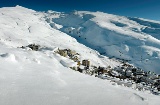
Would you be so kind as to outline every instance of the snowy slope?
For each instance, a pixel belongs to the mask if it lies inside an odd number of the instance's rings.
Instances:
[[[72,70],[65,66],[64,64],[74,64],[67,58],[65,58],[53,52],[58,48],[69,48],[76,51],[76,52],[80,53],[81,57],[80,59],[91,59],[92,64],[96,65],[105,66],[111,65],[113,67],[119,65],[119,62],[114,61],[107,58],[109,57],[102,56],[97,52],[77,42],[77,40],[70,36],[58,30],[56,30],[63,27],[57,24],[52,24],[58,29],[55,29],[51,27],[44,19],[42,14],[32,10],[18,6],[10,8],[0,8],[0,105],[83,105],[104,105],[108,104],[113,105],[159,105],[160,102],[159,97],[148,92],[138,91],[128,88],[121,86],[115,85],[111,82],[102,80],[94,77],[88,76]],[[40,51],[33,51],[29,49],[23,49],[19,48],[19,47],[34,43],[41,45]]]
[[[60,48],[62,49],[69,48],[72,50],[74,50],[80,54],[81,54],[82,59],[90,59],[93,65],[107,66],[110,65],[114,67],[114,66],[119,65],[115,63],[117,62],[112,61],[111,60],[104,56],[100,56],[96,51],[84,46],[85,45],[80,44],[73,38],[64,33],[54,29],[50,27],[38,13],[34,11],[28,9],[24,11],[22,7],[22,10],[21,7],[15,7],[17,8],[2,8],[1,11],[1,18],[0,16],[1,23],[0,27],[1,37],[1,44],[6,46],[15,48],[28,45],[34,43],[41,45],[43,47],[43,52],[47,53],[48,49],[49,50],[53,51],[49,53],[52,53],[55,49]],[[9,12],[12,11],[12,13]],[[90,54],[90,56],[87,55]],[[105,62],[108,61],[107,63]],[[18,10],[18,14],[17,12]]]
[[[160,39],[159,35],[160,29],[160,22],[154,21],[138,18],[125,17],[99,12],[78,11],[74,11],[68,14],[57,14],[56,16],[56,12],[44,14],[49,21],[46,21],[53,25],[53,23],[55,27],[52,27],[62,31],[77,39],[80,43],[84,44],[89,47],[98,51],[102,54],[111,57],[113,57],[127,60],[136,66],[148,71],[153,71],[157,73],[160,73],[159,67],[160,61]]]

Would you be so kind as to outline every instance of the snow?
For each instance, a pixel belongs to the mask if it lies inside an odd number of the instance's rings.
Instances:
[[[85,59],[89,59],[93,65],[106,67],[110,65],[113,67],[119,66],[120,62],[112,60],[105,56],[99,54],[97,51],[85,46],[86,45],[81,44],[74,38],[64,33],[57,29],[52,28],[46,21],[42,14],[33,10],[28,9],[20,6],[15,7],[10,7],[0,8],[0,105],[83,105],[81,104],[90,105],[98,105],[96,104],[104,105],[108,104],[113,105],[159,105],[160,101],[158,95],[154,95],[150,93],[143,91],[138,91],[131,88],[127,88],[122,86],[116,85],[112,85],[111,81],[100,79],[80,73],[76,71],[71,70],[68,66],[74,65],[75,62],[73,62],[68,58],[63,57],[53,52],[58,48],[64,49],[68,48],[74,50],[81,55],[81,60]],[[31,43],[39,44],[41,47],[39,51],[34,51],[28,48],[23,49],[19,47],[30,45]],[[126,50],[131,47],[124,46]]]
[[[17,59],[17,63],[15,64],[11,62],[5,61],[1,57],[0,61],[4,63],[0,68],[0,86],[1,84],[0,93],[0,104],[5,105],[22,105],[20,104],[27,105],[50,105],[54,104],[67,105],[73,104],[82,105],[82,104],[93,105],[97,104],[106,105],[106,103],[113,105],[120,105],[118,104],[124,105],[128,104],[133,105],[159,105],[159,96],[155,96],[151,94],[146,93],[119,86],[113,86],[110,82],[99,79],[92,77],[73,71],[62,66],[57,59],[53,58],[45,57],[44,53],[36,52],[24,53],[25,51],[17,55],[17,57],[24,56],[24,58],[20,60]],[[33,58],[40,60],[41,64],[34,62]],[[20,51],[15,51],[11,53],[20,53]],[[30,58],[25,59],[26,56]]]
[[[119,59],[123,59],[128,60],[133,64],[136,66],[148,71],[152,70],[153,71],[160,74],[159,67],[160,60],[159,53],[155,56],[146,54],[149,50],[142,46],[149,46],[155,48],[159,51],[160,47],[160,39],[159,35],[160,29],[160,22],[139,18],[135,18],[120,16],[105,13],[101,12],[78,11],[74,12],[76,13],[70,14],[66,14],[62,17],[56,18],[52,18],[52,22],[63,26],[63,27],[59,29],[61,31],[77,39],[77,41],[91,48],[96,50],[100,53],[106,56],[111,57],[115,57]],[[147,58],[148,62],[145,62]],[[150,66],[146,66],[146,64],[148,65]]]

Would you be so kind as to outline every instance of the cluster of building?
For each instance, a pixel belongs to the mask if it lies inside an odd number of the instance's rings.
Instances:
[[[111,81],[121,85],[124,85],[128,87],[133,87],[134,84],[134,88],[138,88],[140,90],[144,89],[147,90],[151,90],[151,91],[155,90],[160,91],[160,75],[158,75],[152,72],[147,72],[139,68],[137,68],[132,65],[128,63],[124,62],[119,66],[114,68],[111,68],[111,66],[105,67],[97,67],[91,64],[90,60],[86,59],[85,59],[81,61],[80,62],[79,57],[80,55],[74,51],[73,51],[69,49],[65,49],[61,50],[59,49],[55,52],[57,53],[61,55],[61,56],[68,57],[74,61],[77,62],[77,66],[73,67],[70,68],[77,71],[81,72],[79,73],[84,73],[89,75],[93,75],[102,79],[106,79],[111,80]]]
[[[57,51],[54,52],[57,53],[64,57],[68,57],[72,60],[76,62],[80,61],[79,60],[79,55],[80,54],[76,53],[76,51],[68,49],[59,49],[59,47]]]
[[[111,80],[111,81],[116,83],[120,85],[124,85],[125,86],[134,88],[140,90],[148,90],[154,93],[154,92],[158,92],[159,94],[160,90],[160,75],[158,75],[154,73],[149,71],[150,72],[147,72],[139,68],[134,67],[134,66],[127,63],[123,63],[122,65],[114,68],[109,68],[111,67],[106,68],[102,67],[98,67],[98,73],[97,75],[99,78]]]
[[[76,71],[79,71],[80,73],[84,73],[88,75],[95,75],[93,76],[103,79],[111,80],[110,81],[118,84],[119,85],[123,85],[129,87],[133,87],[133,85],[135,89],[143,90],[148,90],[154,92],[152,91],[157,90],[159,93],[160,91],[160,75],[158,75],[154,73],[149,71],[147,72],[139,68],[137,68],[130,64],[125,62],[122,62],[120,66],[113,68],[111,66],[105,67],[99,67],[92,65],[89,59],[85,59],[80,61],[80,53],[79,55],[76,51],[69,49],[59,49],[59,48],[54,52],[64,57],[66,57],[72,60],[77,63],[77,65],[73,67],[69,67],[72,69]],[[40,49],[40,45],[32,44],[27,45],[29,46],[23,46],[19,48],[29,48],[32,50],[37,51]]]
[[[145,87],[147,87],[151,89],[155,89],[156,88],[159,92],[160,90],[160,75],[156,74],[153,72],[148,71],[148,72],[145,71],[139,68],[134,67],[134,66],[127,63],[125,63],[121,65],[121,68],[120,66],[113,69],[115,70],[120,74],[119,77],[120,78],[126,79],[126,78],[130,80],[133,80],[135,83],[140,84],[142,83]]]

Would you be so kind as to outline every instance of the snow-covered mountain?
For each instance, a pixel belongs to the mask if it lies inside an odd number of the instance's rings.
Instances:
[[[89,47],[98,51],[102,54],[109,57],[113,57],[123,59],[128,61],[136,66],[148,71],[153,71],[159,73],[160,73],[159,65],[160,63],[160,34],[159,36],[160,28],[160,22],[138,18],[126,17],[109,14],[100,12],[76,11],[67,14],[54,12],[55,11],[49,11],[45,14],[47,22],[53,27],[53,28],[58,29],[77,39],[78,41],[79,42]]]
[[[120,58],[128,60],[136,66],[141,67],[144,69],[159,72],[158,67],[160,57],[159,48],[160,45],[158,37],[159,23],[142,19],[122,17],[98,12],[87,12],[83,11],[79,12],[75,11],[68,14],[58,12],[48,11],[47,13],[39,12],[19,6],[14,7],[8,7],[0,8],[0,105],[74,105],[98,105],[96,104],[104,105],[108,104],[113,105],[127,105],[125,104],[134,105],[159,105],[160,101],[158,96],[151,94],[150,91],[139,91],[121,86],[107,80],[106,81],[71,70],[70,67],[78,64],[67,57],[63,57],[56,53],[57,49],[70,49],[77,52],[79,56],[79,60],[89,59],[92,65],[106,67],[110,66],[113,68],[121,65],[121,62],[114,59],[110,59],[111,57],[116,58]],[[39,45],[40,49],[37,51],[32,50],[27,46],[34,43]]]

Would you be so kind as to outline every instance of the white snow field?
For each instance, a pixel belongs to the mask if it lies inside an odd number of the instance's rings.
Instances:
[[[100,55],[96,50],[90,49],[92,48],[89,43],[94,41],[96,46],[98,43],[101,47],[101,42],[106,45],[106,42],[101,39],[105,36],[99,36],[95,33],[97,28],[94,29],[94,23],[86,21],[83,28],[88,24],[92,25],[84,31],[88,41],[84,41],[81,45],[76,39],[60,31],[62,28],[69,27],[63,24],[70,24],[66,22],[68,21],[62,21],[63,25],[61,24],[52,23],[53,28],[50,23],[46,23],[46,16],[44,19],[44,14],[19,6],[14,7],[10,7],[0,8],[0,105],[160,105],[160,96],[151,94],[150,92],[144,91],[138,91],[131,88],[120,86],[115,83],[90,76],[71,70],[68,65],[75,65],[75,63],[69,59],[61,56],[53,52],[58,48],[69,48],[76,51],[81,55],[81,59],[90,59],[92,64],[99,66],[106,66],[110,65],[113,67],[117,66],[120,64],[118,61],[112,60],[105,56]],[[159,51],[159,40],[147,34],[137,33],[130,30],[129,25],[137,25],[137,30],[144,26],[137,23],[133,21],[129,21],[126,17],[124,20],[128,20],[126,30],[129,34],[131,32],[133,36],[130,36],[130,34],[121,35],[120,38],[127,36],[122,40],[127,39],[134,38],[135,42],[128,43],[133,46],[133,49],[127,43],[123,45],[116,45],[116,48],[121,50],[120,46],[128,52],[125,57],[129,57],[130,58],[129,54],[131,54],[132,50],[137,47],[133,45],[137,44],[142,51],[150,53],[149,57],[145,56],[150,60],[149,58],[153,59],[153,62],[159,63],[159,53],[154,51]],[[106,35],[108,35],[104,33],[110,30],[111,35],[115,35],[118,37],[119,34],[113,31],[114,27],[107,25],[114,25],[109,22],[108,24],[99,24],[104,21],[101,15],[97,18],[102,18],[95,27],[99,25],[99,29],[104,29],[100,27],[104,27],[106,31],[101,31]],[[28,45],[33,43],[38,44],[42,47],[39,51],[34,51],[28,48],[23,49],[19,47]],[[112,44],[120,39],[114,39],[116,37],[111,37]],[[117,32],[122,33],[125,31],[121,28],[117,28]],[[73,18],[71,24],[74,24],[77,20]],[[92,37],[87,32],[91,32],[95,32]],[[152,56],[156,53],[157,60]],[[90,15],[86,15],[86,18],[90,17]],[[89,36],[93,40],[88,40]],[[99,19],[93,18],[92,21]],[[148,43],[141,46],[144,42]],[[95,14],[104,14],[98,12]],[[110,40],[106,37],[106,40],[109,41]],[[83,18],[80,15],[79,19]],[[114,48],[109,50],[113,51],[115,47]],[[93,31],[86,31],[91,29]],[[158,64],[153,70],[157,68]],[[85,43],[88,47],[84,46]],[[81,24],[78,21],[77,24]],[[94,40],[94,38],[100,41]],[[55,18],[56,16],[52,16]],[[58,20],[59,16],[57,16]]]
[[[125,17],[121,16],[114,15],[101,12],[78,11],[74,11],[70,13],[66,14],[62,13],[58,13],[49,11],[49,12],[44,13],[44,17],[45,17],[47,21],[53,28],[58,29],[77,39],[78,41],[79,42],[87,46],[100,52],[100,53],[109,57],[115,57],[119,59],[129,60],[128,61],[136,66],[148,71],[152,71],[160,74],[159,63],[160,65],[160,22],[138,18]]]

